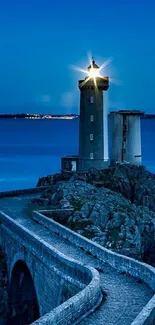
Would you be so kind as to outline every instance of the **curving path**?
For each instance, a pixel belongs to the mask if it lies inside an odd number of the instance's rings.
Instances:
[[[137,280],[130,276],[121,274],[107,264],[101,262],[96,258],[95,258],[56,234],[40,225],[30,218],[26,210],[22,208],[30,201],[30,196],[25,196],[0,199],[0,209],[14,219],[15,219],[22,225],[36,234],[48,243],[67,255],[86,264],[88,264],[96,268],[100,274],[102,288],[107,294],[107,300],[101,303],[100,307],[87,318],[80,322],[81,325],[87,324],[92,325],[130,325],[142,309],[148,302],[154,294],[152,290],[148,286],[143,283],[139,283]]]

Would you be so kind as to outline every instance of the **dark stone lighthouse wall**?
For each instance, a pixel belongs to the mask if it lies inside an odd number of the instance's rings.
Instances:
[[[79,142],[79,170],[83,171],[88,170],[89,167],[102,168],[104,161],[104,147],[103,112],[103,91],[101,90],[96,91],[95,89],[85,88],[81,90],[80,103],[80,109]],[[93,159],[90,159],[90,153],[93,153]],[[94,139],[90,140],[90,135],[92,135]],[[93,121],[91,121],[91,114],[93,117]],[[94,100],[91,103],[91,97]]]

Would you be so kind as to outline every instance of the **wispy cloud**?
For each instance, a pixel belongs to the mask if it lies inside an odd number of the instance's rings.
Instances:
[[[64,108],[66,113],[74,113],[78,113],[79,102],[79,98],[78,91],[76,90],[72,90],[74,91],[70,91],[62,93],[60,101],[61,108],[62,107]],[[76,112],[75,111],[76,109]]]

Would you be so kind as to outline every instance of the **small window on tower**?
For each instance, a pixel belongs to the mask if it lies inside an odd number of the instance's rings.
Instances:
[[[94,97],[92,95],[90,98],[90,102],[91,104],[94,103]]]
[[[93,134],[90,134],[90,140],[93,141]]]
[[[90,115],[90,121],[93,122],[94,120],[94,115]]]
[[[93,153],[90,153],[90,159],[93,159],[94,157]]]

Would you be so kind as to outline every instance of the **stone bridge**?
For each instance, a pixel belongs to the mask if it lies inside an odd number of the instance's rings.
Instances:
[[[71,324],[108,325],[155,325],[155,268],[127,257],[112,252],[70,230],[50,219],[46,217],[46,211],[29,213],[22,208],[30,199],[30,195],[23,193],[15,193],[12,197],[1,195],[0,204],[0,243],[6,260],[10,311],[9,316],[9,320],[10,324],[23,325],[33,324],[34,325],[67,325]]]

